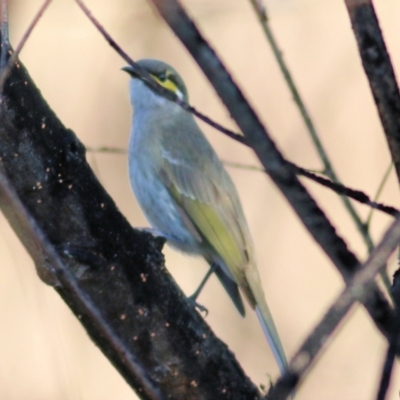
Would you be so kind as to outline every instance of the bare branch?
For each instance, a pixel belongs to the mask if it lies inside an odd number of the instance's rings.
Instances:
[[[184,109],[190,112],[197,117],[214,128],[231,138],[243,144],[246,144],[246,139],[240,134],[234,132],[224,127],[207,116],[201,113],[187,103],[171,93],[170,91],[157,84],[155,80],[144,70],[137,65],[129,56],[116,42],[111,36],[95,18],[82,0],[75,0],[82,10],[104,37],[110,45],[134,70],[148,85],[158,93],[181,106]]]
[[[32,21],[28,27],[19,43],[14,51],[8,59],[7,65],[1,70],[0,81],[0,95],[2,94],[5,81],[11,70],[14,64],[17,60],[20,52],[25,44],[31,33],[39,21],[41,17],[49,5],[52,0],[45,0]],[[7,45],[7,52],[2,51],[1,54],[2,59],[6,59],[8,55],[8,51],[11,49]],[[1,104],[1,95],[0,97],[0,106]]]
[[[374,278],[385,266],[386,261],[398,245],[400,241],[400,218],[398,218],[389,228],[384,235],[382,240],[373,251],[367,261],[360,270],[356,273],[351,281],[338,297],[321,320],[301,346],[292,359],[289,364],[288,373],[276,383],[267,395],[268,400],[286,399],[291,393],[305,377],[310,370],[317,356],[319,356],[327,346],[327,342],[331,341],[334,330],[337,328],[344,317],[356,301],[364,301],[373,289],[374,285]]]
[[[398,179],[400,183],[400,94],[393,68],[382,34],[376,14],[371,0],[345,0],[358,46],[360,55],[380,117],[395,167]]]

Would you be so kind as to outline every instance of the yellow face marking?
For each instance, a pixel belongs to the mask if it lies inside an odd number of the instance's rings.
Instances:
[[[158,84],[168,90],[176,94],[178,98],[182,100],[183,99],[183,95],[176,85],[172,80],[170,80],[167,72],[167,76],[165,80],[161,80],[160,78],[155,75],[151,74],[151,75]]]
[[[179,90],[178,89],[174,82],[173,82],[168,78],[167,78],[163,81],[159,79],[156,75],[151,74],[152,77],[156,80],[159,85],[169,90],[174,93],[175,93]]]

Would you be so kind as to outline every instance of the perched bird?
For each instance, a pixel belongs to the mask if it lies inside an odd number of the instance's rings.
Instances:
[[[152,227],[163,235],[172,246],[186,253],[203,256],[211,266],[242,316],[245,312],[240,292],[244,295],[252,309],[256,312],[280,369],[283,374],[287,366],[285,354],[265,298],[255,259],[252,240],[235,186],[218,157],[197,124],[192,114],[183,109],[176,103],[158,94],[128,66],[122,69],[131,75],[130,88],[130,97],[134,112],[129,147],[129,174],[132,188],[141,207]],[[137,62],[138,66],[147,71],[157,83],[176,95],[180,99],[188,103],[188,95],[186,87],[182,79],[174,69],[166,63],[152,59],[144,59]]]

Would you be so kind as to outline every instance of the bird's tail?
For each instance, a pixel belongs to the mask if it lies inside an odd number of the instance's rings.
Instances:
[[[262,307],[256,304],[256,313],[268,342],[273,353],[275,359],[279,367],[282,376],[287,370],[288,365],[287,360],[281,341],[270,312],[268,307],[266,304]]]
[[[215,269],[215,273],[226,291],[240,314],[243,318],[245,315],[245,310],[243,302],[239,291],[238,286],[235,281],[232,280],[218,264]]]
[[[257,269],[253,268],[248,268],[246,274],[247,282],[255,299],[255,311],[274,356],[282,375],[287,371],[288,365],[287,359],[278,333],[270,311],[265,298],[264,292],[261,285],[261,281]]]

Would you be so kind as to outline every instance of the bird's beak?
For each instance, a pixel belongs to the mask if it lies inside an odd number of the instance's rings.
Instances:
[[[137,78],[138,76],[135,72],[133,68],[132,67],[128,65],[129,66],[126,66],[122,68],[121,69],[121,70],[126,72],[133,78]]]

